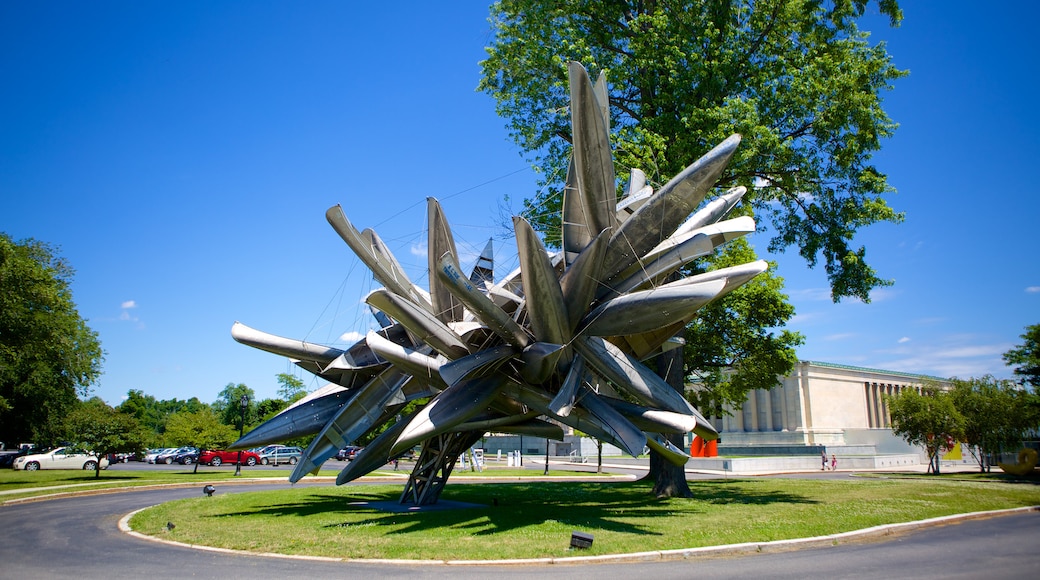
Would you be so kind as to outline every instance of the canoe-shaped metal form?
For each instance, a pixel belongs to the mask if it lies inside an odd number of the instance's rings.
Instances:
[[[428,310],[432,309],[428,296],[414,286],[404,273],[388,267],[387,261],[373,251],[371,244],[372,237],[363,235],[349,222],[342,210],[341,206],[337,204],[326,211],[326,217],[328,222],[355,254],[371,271],[375,279],[381,284],[396,294],[407,297],[417,304]]]
[[[595,234],[590,231],[584,217],[584,210],[580,196],[573,158],[569,162],[568,168],[561,200],[561,243],[567,265],[571,264],[590,242]]]
[[[628,219],[618,229],[609,242],[603,268],[604,278],[610,279],[630,266],[674,232],[683,221],[692,213],[721,174],[740,142],[740,135],[733,135],[714,148],[667,183]]]
[[[383,414],[384,406],[396,396],[409,377],[398,369],[391,368],[372,379],[326,424],[304,452],[289,478],[290,482],[295,483],[333,456],[336,452],[368,431]]]
[[[742,217],[699,228],[691,232],[679,243],[659,246],[667,248],[658,253],[652,251],[650,257],[640,261],[641,265],[631,276],[619,282],[607,285],[616,293],[625,293],[652,284],[659,284],[678,269],[698,258],[709,255],[717,248],[739,237],[755,231],[755,221],[749,217]]]
[[[629,218],[648,200],[653,196],[653,188],[648,185],[619,201],[617,205],[616,215],[619,223],[626,221]]]
[[[695,415],[699,414],[675,389],[645,366],[622,351],[616,346],[599,337],[591,336],[577,337],[573,344],[579,353],[583,356],[590,367],[604,378],[645,404],[677,413]]]
[[[345,351],[335,348],[293,339],[286,338],[260,331],[247,326],[239,322],[235,322],[231,330],[232,337],[238,342],[262,350],[290,358],[317,361],[326,365],[343,355]]]
[[[594,298],[601,283],[599,275],[610,232],[605,230],[597,235],[577,257],[560,278],[559,282],[564,301],[567,314],[567,326],[568,332],[573,332]]]
[[[683,466],[688,462],[691,457],[681,449],[677,447],[660,434],[654,433],[646,433],[646,442],[649,447],[656,451],[667,461],[678,466]]]
[[[687,284],[697,284],[717,280],[722,280],[726,283],[716,299],[720,298],[749,281],[759,274],[768,270],[768,263],[762,259],[754,262],[712,271],[667,284],[661,288],[679,286]],[[647,357],[658,353],[664,344],[673,338],[691,320],[683,320],[664,327],[639,334],[625,336],[620,338],[629,346],[625,350],[635,358],[641,360]]]
[[[549,410],[556,415],[563,417],[569,415],[575,403],[579,387],[582,386],[585,373],[585,363],[583,358],[579,356],[574,358],[561,386],[556,395],[549,404]]]
[[[523,278],[522,283],[531,327],[535,336],[538,341],[565,345],[571,337],[570,331],[566,328],[567,322],[566,308],[559,282],[552,265],[540,241],[528,222],[519,216],[513,218]]]
[[[485,408],[508,381],[504,375],[494,374],[489,376],[465,380],[441,392],[413,416],[408,425],[401,433],[390,451],[391,455],[405,451],[417,443],[441,433],[456,430],[455,427]]]
[[[420,304],[429,304],[430,300],[427,292],[410,281],[404,270],[392,252],[373,229],[367,228],[361,231],[361,237],[369,243],[368,248],[373,259],[379,262],[383,270],[403,287],[411,287],[411,294],[422,298],[415,301]]]
[[[623,415],[630,421],[644,432],[675,434],[694,432],[698,425],[698,421],[695,416],[659,410],[634,404],[616,398],[601,397],[601,399]]]
[[[470,431],[485,432],[492,431],[499,433],[517,434],[545,439],[561,441],[565,438],[562,428],[558,425],[533,418],[518,422],[468,421],[456,427],[458,431]]]
[[[445,383],[449,386],[454,385],[465,379],[483,375],[492,371],[516,354],[517,350],[508,345],[501,345],[496,347],[481,350],[473,354],[446,363],[440,366],[439,372]]]
[[[520,370],[522,379],[531,384],[539,384],[547,380],[556,369],[559,362],[568,349],[564,345],[541,342],[535,342],[524,349],[520,356],[523,365]]]
[[[646,444],[646,436],[634,425],[612,407],[601,400],[598,395],[585,387],[581,387],[577,405],[588,411],[604,426],[608,428],[613,432],[615,440],[622,443],[621,449],[632,456],[637,456],[641,454]]]
[[[374,352],[408,374],[440,391],[446,389],[447,385],[441,377],[440,370],[443,365],[444,361],[415,350],[407,348],[392,342],[381,335],[370,331],[365,337]]]
[[[494,284],[494,264],[493,243],[492,239],[489,239],[473,267],[469,279],[472,285],[482,292],[487,292],[488,288]]]
[[[624,194],[623,201],[633,197],[641,193],[647,186],[647,178],[645,172],[637,168],[631,168],[629,180]],[[619,219],[620,222],[625,220]],[[634,207],[632,211],[636,209]]]
[[[390,450],[400,434],[405,428],[413,415],[400,421],[393,423],[364,448],[337,476],[336,485],[342,485],[359,478],[386,465],[390,458]]]
[[[616,185],[609,139],[609,131],[593,85],[586,71],[579,63],[571,62],[569,68],[573,146],[573,161],[582,211],[581,217],[577,220],[587,225],[590,235],[606,229],[612,231],[617,227],[616,212]]]
[[[746,187],[739,186],[731,189],[724,194],[711,201],[698,210],[680,226],[671,237],[680,236],[688,232],[720,221],[730,213],[746,192]]]
[[[612,444],[621,449],[629,446],[619,438],[614,428],[604,424],[593,414],[586,409],[576,405],[567,416],[558,416],[552,413],[548,407],[550,399],[545,393],[532,387],[514,383],[508,383],[499,396],[505,396],[517,401],[539,413],[606,443]]]
[[[428,228],[428,273],[437,271],[441,257],[445,255],[450,255],[453,261],[457,261],[457,253],[450,227],[439,203],[435,198],[427,197]],[[444,323],[463,320],[463,305],[443,283],[442,279],[432,275],[429,280],[431,301],[434,315]]]
[[[231,450],[252,448],[317,434],[356,393],[337,385],[326,385],[293,404],[245,435],[230,446]]]
[[[366,302],[394,318],[422,343],[427,344],[448,358],[453,359],[470,354],[467,345],[456,333],[427,310],[421,308],[413,302],[384,289],[376,289],[365,298]]]
[[[580,334],[595,336],[613,336],[643,333],[683,320],[689,320],[699,309],[719,295],[725,286],[725,280],[714,280],[697,284],[690,284],[679,286],[664,286],[654,289],[626,294],[605,302],[590,313],[584,322]]]
[[[709,224],[687,231],[674,234],[650,251],[643,257],[642,262],[646,264],[659,259],[690,239],[702,235],[710,237],[715,247],[755,231],[756,225],[754,219],[749,216],[740,216],[738,217]]]
[[[439,260],[436,269],[432,270],[441,287],[453,295],[463,304],[486,326],[500,338],[519,350],[525,348],[531,341],[525,330],[487,296],[463,277],[454,256],[446,252]]]

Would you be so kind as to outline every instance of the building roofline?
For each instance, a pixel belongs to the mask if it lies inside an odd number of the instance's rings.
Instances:
[[[944,383],[949,383],[951,379],[922,374],[871,368],[818,361],[804,360],[798,362],[821,367],[848,370],[886,374],[921,380],[929,380]]]

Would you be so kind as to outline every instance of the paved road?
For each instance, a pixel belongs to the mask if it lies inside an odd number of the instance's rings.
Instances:
[[[401,578],[417,575],[432,578],[486,578],[507,579],[554,575],[585,577],[595,574],[598,579],[652,577],[656,580],[674,578],[791,578],[822,577],[845,578],[1040,578],[1040,561],[1036,554],[1036,540],[1040,535],[1040,514],[1033,513],[966,522],[916,532],[882,542],[863,543],[800,551],[684,561],[574,566],[473,567],[415,566],[319,562],[221,554],[164,545],[130,537],[117,531],[117,520],[132,510],[174,499],[199,495],[196,488],[91,496],[0,507],[0,579],[49,578],[106,579],[163,577],[279,579],[300,577],[310,579],[354,577]],[[263,489],[286,488],[288,483],[264,484]],[[220,491],[228,494],[237,488],[226,485]],[[253,485],[238,489],[262,489]]]

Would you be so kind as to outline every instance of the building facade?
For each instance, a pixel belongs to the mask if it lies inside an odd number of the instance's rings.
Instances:
[[[840,449],[847,453],[875,454],[908,452],[914,449],[892,434],[890,414],[885,397],[897,395],[906,388],[920,389],[927,382],[946,384],[943,379],[922,375],[810,361],[799,361],[790,375],[781,379],[779,385],[773,389],[752,391],[740,409],[730,407],[731,416],[710,418],[720,434],[720,445],[728,449],[743,447],[772,448],[825,447],[829,450]]]

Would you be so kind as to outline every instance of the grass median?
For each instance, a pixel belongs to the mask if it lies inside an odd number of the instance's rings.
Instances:
[[[696,498],[659,500],[651,496],[649,486],[640,482],[532,482],[485,484],[453,483],[446,487],[441,500],[479,504],[475,508],[394,514],[370,508],[368,502],[396,501],[402,491],[400,485],[321,487],[220,495],[176,501],[150,508],[132,517],[131,526],[137,531],[176,541],[248,551],[349,558],[460,559],[536,558],[624,553],[810,537],[953,514],[1040,504],[1040,485],[990,482],[884,479],[811,480],[758,478],[697,481],[690,483]],[[570,533],[576,530],[594,534],[593,548],[575,553],[569,549]],[[176,524],[172,531],[165,528],[168,521]]]

